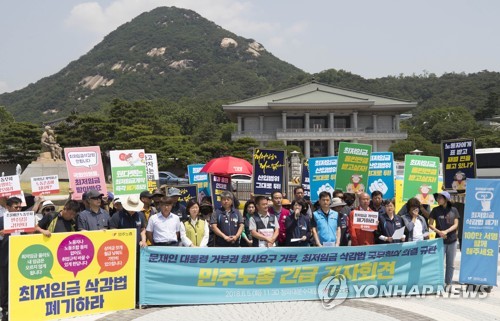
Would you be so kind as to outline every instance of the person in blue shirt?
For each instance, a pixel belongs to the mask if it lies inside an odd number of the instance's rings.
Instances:
[[[319,207],[313,214],[312,223],[311,221],[313,235],[316,245],[320,247],[326,243],[331,246],[339,246],[341,231],[338,222],[338,213],[330,208],[331,197],[330,192],[324,191],[319,194]]]

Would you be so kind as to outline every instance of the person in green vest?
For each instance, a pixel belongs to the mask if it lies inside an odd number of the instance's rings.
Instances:
[[[209,238],[209,223],[205,220],[201,219],[200,205],[194,198],[187,202],[186,211],[189,215],[189,219],[181,224],[180,235],[181,233],[181,239],[183,246],[190,247],[207,247],[208,242]]]
[[[37,232],[41,233],[47,237],[50,237],[52,233],[68,232],[72,232],[76,231],[76,222],[75,218],[80,209],[80,205],[77,201],[69,200],[64,206],[63,210],[59,212],[52,212],[44,216],[38,223],[35,228]]]

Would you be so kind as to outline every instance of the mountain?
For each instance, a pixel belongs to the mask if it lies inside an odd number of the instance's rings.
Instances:
[[[220,27],[193,11],[171,7],[161,7],[142,14],[108,34],[102,41],[86,54],[70,64],[57,73],[17,91],[0,95],[0,104],[6,107],[17,120],[35,121],[39,122],[68,116],[72,111],[87,112],[100,110],[103,105],[115,98],[128,100],[163,99],[175,101],[183,97],[194,99],[231,101],[243,99],[271,91],[293,79],[304,77],[306,73],[290,64],[275,57],[259,43],[252,39],[246,39]]]

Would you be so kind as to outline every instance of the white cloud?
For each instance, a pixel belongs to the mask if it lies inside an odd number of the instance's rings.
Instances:
[[[11,90],[10,87],[7,82],[3,81],[0,80],[0,94],[4,93],[5,92],[9,92]]]

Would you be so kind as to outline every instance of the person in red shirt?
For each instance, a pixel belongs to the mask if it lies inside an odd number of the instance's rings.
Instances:
[[[358,228],[354,228],[353,224],[349,224],[349,230],[351,237],[351,246],[371,245],[375,244],[374,231],[363,230]],[[349,222],[354,222],[353,218],[355,210],[366,211],[372,211],[369,206],[370,204],[370,195],[366,193],[361,193],[359,197],[359,207],[350,212],[349,217]]]
[[[278,220],[279,224],[279,230],[280,228],[278,239],[278,246],[286,246],[286,228],[285,223],[286,217],[290,215],[290,211],[282,206],[283,194],[279,191],[274,191],[271,196],[273,204],[268,210],[269,214],[274,214]]]

